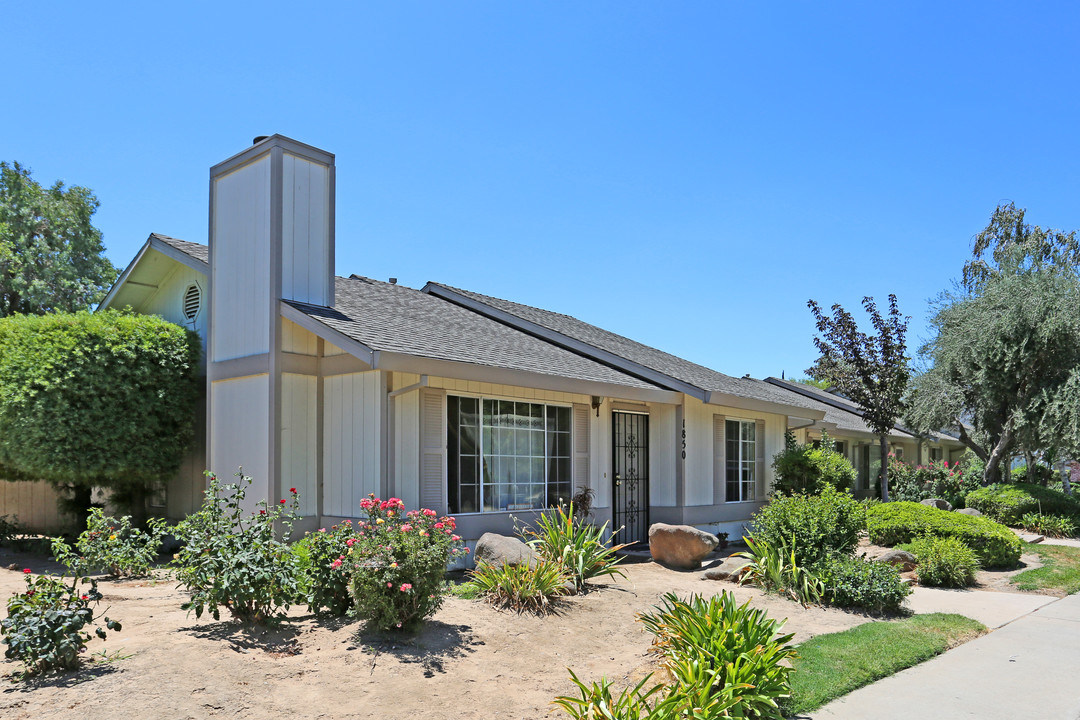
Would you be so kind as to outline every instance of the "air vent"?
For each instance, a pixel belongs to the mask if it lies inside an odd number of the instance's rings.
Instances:
[[[201,303],[201,290],[198,285],[193,284],[186,289],[183,298],[183,315],[189,321],[193,321],[198,314]]]

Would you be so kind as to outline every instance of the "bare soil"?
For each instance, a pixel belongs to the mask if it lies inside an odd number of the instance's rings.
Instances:
[[[574,694],[567,667],[588,683],[605,676],[621,686],[640,679],[657,666],[649,650],[650,637],[635,620],[635,614],[651,609],[665,592],[714,594],[725,590],[787,622],[798,643],[818,634],[840,631],[873,619],[860,614],[816,607],[804,608],[794,602],[730,583],[701,580],[701,572],[678,572],[645,562],[626,566],[627,577],[560,602],[556,612],[543,618],[494,609],[481,601],[451,597],[420,634],[410,637],[385,637],[363,633],[358,622],[319,622],[303,608],[295,608],[278,628],[248,630],[231,621],[196,620],[179,608],[186,595],[167,579],[101,582],[109,615],[123,622],[123,632],[90,643],[88,654],[118,653],[125,657],[108,662],[94,656],[78,671],[27,681],[17,680],[20,665],[6,660],[0,668],[0,717],[10,720],[170,718],[416,718],[519,719],[566,717],[549,704],[557,695]],[[22,566],[38,572],[56,569],[40,557],[0,551],[0,572],[0,602],[23,587]]]

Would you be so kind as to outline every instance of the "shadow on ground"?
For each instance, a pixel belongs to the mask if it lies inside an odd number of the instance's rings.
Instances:
[[[445,664],[474,652],[476,647],[485,644],[482,640],[478,640],[469,625],[453,625],[430,619],[419,632],[411,635],[404,635],[358,630],[352,638],[371,658],[370,674],[374,674],[381,656],[391,656],[401,663],[413,663],[422,665],[425,678],[446,673]]]

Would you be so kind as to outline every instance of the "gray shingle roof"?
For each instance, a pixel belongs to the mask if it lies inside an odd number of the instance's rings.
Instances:
[[[781,389],[785,389],[810,401],[825,412],[824,422],[835,424],[838,429],[855,432],[875,434],[873,430],[868,426],[862,416],[862,412],[858,405],[846,398],[810,385],[770,377],[765,381]],[[905,440],[916,440],[914,435],[899,428],[894,428],[889,437]]]
[[[176,249],[202,262],[209,263],[209,249],[207,245],[190,242],[174,238],[158,233],[152,233],[152,237],[156,238],[162,241]]]
[[[480,304],[536,325],[564,337],[593,347],[705,392],[716,392],[740,397],[785,405],[817,409],[812,401],[754,378],[738,378],[729,376],[582,321],[571,316],[488,296],[439,283],[429,282],[426,290],[437,293],[442,288]]]
[[[416,356],[532,372],[546,375],[613,384],[635,388],[656,389],[655,385],[574,353],[454,304],[411,288],[356,276],[336,279],[335,305],[333,309],[293,302],[288,303],[313,318],[374,350],[407,354]]]

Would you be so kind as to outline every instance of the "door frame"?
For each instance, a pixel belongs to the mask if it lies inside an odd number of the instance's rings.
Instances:
[[[650,475],[649,471],[650,453],[649,413],[645,411],[613,409],[611,413],[611,453],[612,531],[621,527],[620,519],[624,526],[627,513],[625,501],[620,505],[620,497],[619,456],[620,448],[617,442],[619,416],[635,416],[643,419],[644,425],[644,442],[635,446],[644,453],[644,472],[643,477],[640,466],[637,473],[643,485],[637,494],[642,506],[636,511],[642,514],[643,522],[641,529],[642,537],[631,540],[624,540],[628,536],[623,535],[623,541],[633,545],[648,543],[648,529],[650,525]]]

